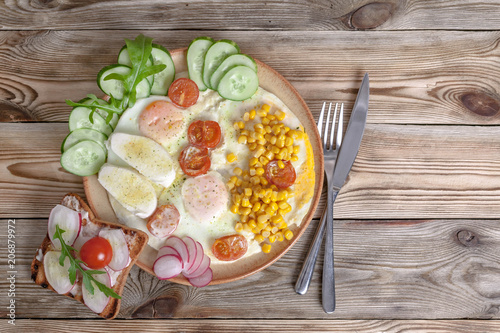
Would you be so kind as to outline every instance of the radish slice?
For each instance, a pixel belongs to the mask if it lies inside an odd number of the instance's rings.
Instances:
[[[197,250],[196,256],[194,260],[193,264],[190,269],[185,271],[185,273],[189,275],[199,268],[200,264],[202,263],[203,259],[205,256],[204,251],[202,245],[198,242],[196,242],[196,246]]]
[[[62,252],[56,251],[48,251],[44,256],[43,262],[45,275],[49,283],[56,292],[60,294],[66,294],[74,287],[75,283],[71,284],[69,277],[70,260],[67,256],[64,262],[64,266],[60,266],[59,259]]]
[[[105,228],[107,229],[103,229],[99,232],[99,236],[104,238],[108,240],[113,250],[113,255],[111,260],[108,265],[112,269],[116,271],[120,271],[127,267],[129,260],[129,250],[124,233],[121,229],[109,229]]]
[[[56,205],[52,210],[49,217],[48,224],[48,234],[50,239],[53,244],[55,249],[60,250],[61,248],[60,239],[53,239],[56,229],[56,225],[59,225],[59,228],[66,231],[62,235],[62,236],[66,244],[71,245],[74,243],[80,232],[81,228],[81,217],[80,213],[62,205]]]
[[[189,258],[188,262],[184,264],[184,271],[189,271],[192,267],[195,261],[197,253],[197,244],[191,237],[187,236],[182,239],[188,248]]]
[[[174,248],[179,254],[182,260],[183,265],[184,267],[187,262],[189,262],[189,254],[187,246],[184,242],[183,240],[178,237],[174,236],[170,236],[165,243],[166,246],[170,246]]]
[[[213,273],[211,269],[209,267],[203,274],[199,276],[194,278],[190,278],[189,281],[193,286],[198,287],[203,287],[207,285],[212,281],[213,277]]]
[[[170,246],[164,246],[159,249],[157,257],[158,258],[162,256],[168,254],[177,256],[182,262],[182,259],[180,255],[177,250]]]
[[[183,273],[184,276],[189,279],[194,278],[200,276],[205,273],[206,270],[209,269],[210,265],[210,259],[207,255],[203,255],[202,261],[198,267],[198,268],[193,271],[189,273]]]
[[[116,271],[112,269],[107,266],[103,268],[105,269],[108,274],[110,278],[110,284],[112,288],[116,283],[118,277],[121,273],[121,271]]]
[[[178,275],[182,270],[182,263],[181,259],[177,256],[172,254],[167,254],[158,258],[155,262],[153,266],[153,270],[157,277],[161,280],[169,279],[174,277]]]
[[[96,313],[101,313],[105,308],[109,301],[110,297],[101,292],[93,281],[91,281],[94,288],[94,294],[92,295],[86,288],[84,284],[82,284],[82,294],[85,305],[91,310]],[[104,284],[108,287],[112,286],[111,285],[111,279],[110,275],[106,271],[106,274],[96,274],[92,275],[96,280]]]

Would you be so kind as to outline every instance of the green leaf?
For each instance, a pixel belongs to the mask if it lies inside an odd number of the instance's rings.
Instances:
[[[104,77],[104,81],[113,80],[111,79],[117,80],[124,81],[126,80],[126,76],[123,75],[118,73],[111,73]]]

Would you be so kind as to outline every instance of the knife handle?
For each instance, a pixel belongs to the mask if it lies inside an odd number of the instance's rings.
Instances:
[[[303,295],[307,292],[313,273],[318,254],[324,237],[326,222],[326,208],[322,215],[313,240],[303,264],[302,268],[297,279],[295,286],[295,291],[299,294]]]
[[[327,210],[326,219],[326,230],[325,249],[323,269],[322,290],[322,300],[323,308],[326,313],[330,313],[334,312],[336,306],[335,293],[334,261],[333,249],[333,204],[339,191],[331,188],[328,192]]]

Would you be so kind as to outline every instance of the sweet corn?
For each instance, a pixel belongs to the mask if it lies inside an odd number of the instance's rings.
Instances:
[[[236,167],[233,169],[233,173],[237,176],[241,176],[243,172],[243,170],[241,168],[237,167]]]
[[[270,120],[266,118],[263,118],[262,120],[262,124],[265,125],[269,125],[270,124]]]
[[[280,232],[277,232],[276,235],[277,240],[280,242],[284,240],[283,234],[280,230]]]
[[[259,202],[257,202],[253,205],[252,210],[254,212],[260,211],[259,210],[261,207],[261,203]]]
[[[275,114],[277,120],[281,121],[284,120],[284,119],[286,115],[283,111],[278,110]]]
[[[242,198],[241,202],[241,206],[244,207],[248,207],[252,206],[250,204],[249,198],[246,196]],[[249,214],[244,214],[247,215]]]
[[[269,244],[263,244],[262,247],[262,251],[265,253],[270,253],[271,249],[271,245]]]
[[[278,160],[277,163],[277,164],[280,169],[284,169],[285,166],[282,160]]]
[[[292,146],[294,141],[293,140],[293,139],[287,136],[286,138],[285,136],[285,146]]]
[[[249,219],[249,221],[247,223],[249,227],[253,229],[253,227],[254,229],[257,225],[254,219]]]
[[[226,158],[229,163],[235,162],[237,160],[237,156],[233,153],[229,153],[231,154],[228,154]]]
[[[235,227],[235,231],[237,232],[241,232],[243,229],[243,224],[239,222],[237,223],[236,223]]]
[[[284,232],[284,236],[287,240],[291,240],[293,237],[293,232],[291,230],[287,229],[286,228]]]
[[[250,197],[252,194],[252,189],[247,187],[247,188],[244,189],[244,192],[245,196]]]
[[[237,205],[233,204],[230,209],[231,212],[235,214],[238,214],[239,212],[239,207]]]
[[[255,118],[256,112],[253,108],[249,113],[249,119],[252,120]]]
[[[249,207],[245,207],[238,209],[240,210],[240,214],[245,215],[249,215],[251,211],[251,208]]]
[[[293,162],[295,162],[299,160],[298,156],[294,154],[294,155],[291,156],[290,160]]]
[[[249,121],[250,120],[250,116],[249,112],[245,112],[243,116],[243,120],[245,121]]]
[[[256,241],[259,243],[263,242],[264,241],[264,237],[261,237],[263,236],[259,234],[255,236],[254,239]]]
[[[270,236],[270,232],[265,230],[264,229],[261,233],[262,237],[267,238]]]
[[[235,184],[233,182],[229,181],[227,184],[228,189],[231,190],[234,188],[235,188]]]
[[[258,216],[257,220],[259,222],[257,223],[262,222],[267,222],[269,220],[270,216],[266,214],[265,214]]]
[[[258,168],[256,168],[255,171],[257,176],[262,176],[265,172],[264,168],[260,167]]]
[[[271,107],[267,104],[263,104],[261,108],[261,109],[267,111],[265,112],[269,112],[270,108]]]
[[[268,238],[268,239],[270,243],[274,243],[276,240],[276,235],[270,235]]]
[[[262,118],[266,117],[267,115],[267,111],[263,109],[260,109],[257,113],[258,116]]]
[[[241,144],[246,144],[247,142],[247,136],[243,135],[240,135],[238,139],[238,143]]]
[[[249,165],[252,166],[253,166],[257,163],[259,162],[257,158],[251,158],[249,161]]]

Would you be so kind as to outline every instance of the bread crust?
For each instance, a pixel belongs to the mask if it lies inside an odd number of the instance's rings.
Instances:
[[[94,214],[87,204],[83,200],[81,197],[73,193],[69,193],[62,199],[61,204],[74,210],[87,213],[89,217],[82,215],[82,228],[89,223],[93,223],[101,227],[106,227],[114,229],[120,229],[124,232],[129,250],[131,262],[116,278],[116,283],[112,288],[117,294],[121,296],[130,270],[137,260],[140,254],[148,242],[148,235],[142,231],[119,224],[96,219]],[[44,272],[43,255],[54,248],[47,234],[37,251],[31,265],[31,277],[34,282],[44,288],[54,290],[47,280]],[[116,317],[119,312],[121,300],[111,297],[106,307],[99,315],[106,319],[112,319]],[[81,292],[74,295],[69,292],[63,295],[77,300],[84,304]]]

